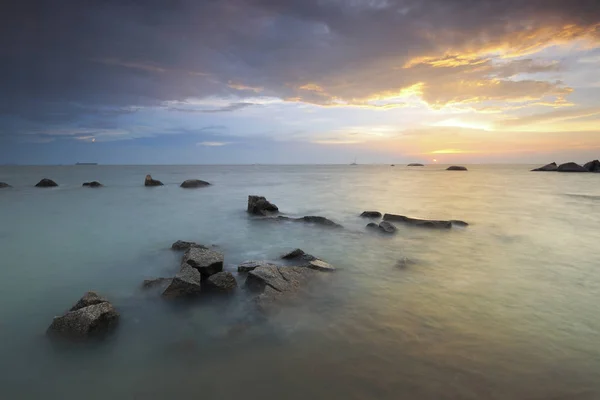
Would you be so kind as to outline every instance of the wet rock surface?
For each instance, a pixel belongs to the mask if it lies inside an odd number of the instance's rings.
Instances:
[[[366,218],[380,218],[382,217],[382,213],[377,211],[365,211],[361,213],[360,216]]]
[[[180,186],[182,188],[199,188],[203,187],[210,186],[210,183],[202,180],[195,179],[191,179],[183,182]]]
[[[199,295],[201,292],[201,276],[199,271],[188,265],[182,265],[181,269],[177,275],[172,280],[165,290],[163,291],[162,296],[169,299],[191,297]]]
[[[401,215],[389,214],[385,214],[383,217],[384,221],[388,221],[399,222],[410,225],[420,227],[438,229],[449,229],[453,227],[453,225],[460,226],[468,226],[467,222],[456,220],[429,220],[412,218]]]
[[[198,270],[203,277],[208,277],[223,270],[223,265],[224,257],[222,253],[205,248],[191,247],[185,253],[182,260],[182,265],[188,265],[197,270]]]
[[[92,181],[90,182],[86,182],[81,185],[84,187],[97,188],[105,186],[100,183],[101,182],[96,181]]]
[[[261,266],[276,266],[276,265],[267,261],[246,261],[242,263],[237,268],[238,272],[249,272]]]
[[[57,187],[58,185],[57,183],[50,179],[45,178],[41,180],[34,186],[36,187],[40,187],[44,188],[49,187]]]
[[[151,175],[146,175],[144,185],[147,187],[163,186],[163,184],[161,181],[153,179]]]
[[[247,212],[254,215],[265,216],[271,213],[275,213],[279,211],[278,207],[275,204],[271,203],[263,196],[249,195],[248,198]]]
[[[223,292],[229,292],[238,287],[237,282],[235,278],[232,273],[224,271],[212,275],[206,279],[206,287],[211,290]]]
[[[172,250],[181,251],[187,250],[193,247],[200,248],[204,248],[206,249],[207,247],[202,245],[195,242],[185,241],[179,240],[175,242],[174,242],[171,247]]]

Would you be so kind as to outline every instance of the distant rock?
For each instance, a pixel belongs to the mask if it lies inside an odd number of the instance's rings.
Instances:
[[[87,187],[94,188],[103,187],[104,185],[97,181],[90,181],[92,182],[87,182],[83,183],[82,187]]]
[[[12,186],[6,183],[2,182],[0,182],[0,188],[8,188],[12,187]]]
[[[446,169],[446,170],[451,171],[467,171],[467,168],[463,166],[451,166]]]
[[[153,179],[151,176],[152,175],[146,175],[144,184],[146,187],[163,186],[163,184],[161,181]]]
[[[408,167],[424,167],[424,164],[416,163],[412,163],[408,164]]]
[[[70,311],[59,317],[55,317],[53,321],[47,330],[47,335],[78,339],[82,339],[94,336],[99,336],[108,333],[118,325],[119,315],[110,302],[93,292],[87,292]]]
[[[395,164],[392,164],[389,166],[394,167],[395,167]]]
[[[237,286],[237,282],[235,278],[232,273],[223,271],[212,275],[206,280],[206,286],[211,289],[224,292],[230,291],[234,290]]]
[[[207,182],[206,181],[194,179],[190,179],[183,182],[180,186],[180,187],[185,188],[198,188],[208,186],[211,184]]]
[[[320,216],[306,216],[298,218],[294,218],[283,216],[278,216],[277,219],[281,221],[303,222],[322,226],[332,228],[342,228],[342,226],[324,217]]]
[[[224,258],[223,254],[206,248],[191,247],[185,253],[182,260],[182,265],[186,264],[199,271],[201,275],[205,278],[222,271]]]
[[[570,163],[566,163],[559,165],[557,171],[560,172],[590,172],[585,168],[580,165],[573,162],[568,162]]]
[[[403,258],[397,261],[396,266],[397,267],[401,269],[404,269],[412,265],[417,263],[413,260],[406,258],[408,257],[403,257]]]
[[[142,284],[142,288],[147,289],[159,286],[166,286],[170,284],[172,280],[172,278],[164,278],[160,277],[162,278],[157,278],[144,280]]]
[[[163,291],[162,296],[166,298],[180,298],[197,296],[201,291],[201,276],[200,272],[188,265],[182,265],[182,266],[179,272],[172,280],[168,287]]]
[[[44,178],[35,185],[35,187],[44,187],[42,188],[49,187],[57,187],[58,185],[57,183],[50,179]]]
[[[359,216],[367,218],[381,218],[383,214],[377,211],[365,211]]]
[[[453,225],[460,226],[468,226],[467,222],[456,220],[443,221],[445,220],[429,220],[410,218],[405,216],[392,214],[385,214],[382,218],[386,221],[391,221],[400,222],[418,227],[422,227],[438,229],[450,229]]]
[[[247,212],[251,214],[257,215],[264,216],[268,215],[270,213],[274,213],[279,211],[278,207],[266,200],[266,198],[262,196],[248,195],[248,201]]]
[[[204,248],[206,249],[207,247],[197,243],[179,240],[172,244],[171,249],[173,250],[180,251],[187,250],[190,248],[195,247],[200,248]]]
[[[317,259],[317,258],[311,255],[306,253],[302,250],[298,248],[288,253],[281,256],[281,259],[288,260],[295,260],[312,261]]]
[[[243,272],[241,273],[249,272],[261,266],[277,266],[267,261],[245,261],[238,266],[238,272]]]
[[[590,172],[600,172],[600,162],[599,160],[595,160],[589,162],[584,165],[584,168]]]
[[[554,162],[551,163],[546,165],[545,166],[534,169],[531,171],[557,171],[558,167],[556,163]]]

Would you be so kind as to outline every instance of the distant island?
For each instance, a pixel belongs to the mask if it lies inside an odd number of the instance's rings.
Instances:
[[[418,163],[411,163],[407,165],[410,167],[422,167],[425,165]]]
[[[92,163],[82,162],[78,162],[74,165],[98,165],[98,163]]]

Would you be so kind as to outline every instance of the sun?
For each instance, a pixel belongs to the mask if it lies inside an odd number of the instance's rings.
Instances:
[[[436,162],[437,162],[437,159],[434,159],[431,161]]]

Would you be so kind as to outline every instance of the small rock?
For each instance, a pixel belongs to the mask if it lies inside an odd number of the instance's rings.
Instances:
[[[118,324],[119,314],[109,301],[93,292],[88,292],[83,296],[71,310],[62,316],[55,318],[47,330],[48,335],[80,339],[105,334],[112,330]]]
[[[151,176],[152,175],[146,175],[144,184],[146,187],[163,186],[163,184],[161,181],[153,179]]]
[[[197,270],[188,265],[182,265],[180,272],[174,277],[169,285],[162,294],[163,297],[170,298],[192,297],[198,295],[201,291],[201,275]]]
[[[440,229],[448,229],[452,228],[453,224],[460,226],[468,226],[467,222],[456,220],[445,221],[441,220],[427,220],[421,219],[411,218],[401,215],[389,214],[385,214],[382,218],[386,221],[391,221],[400,222],[411,225],[421,227]]]
[[[174,250],[180,251],[187,250],[193,247],[202,248],[208,248],[205,246],[201,245],[194,242],[191,242],[179,240],[172,244],[171,249]]]
[[[365,211],[359,216],[369,218],[381,218],[383,214],[377,211]]]
[[[207,277],[223,270],[223,264],[224,258],[223,254],[206,248],[190,247],[183,256],[182,265],[186,264],[198,270],[203,277]]]
[[[407,268],[407,267],[416,263],[416,262],[405,257],[401,258],[403,259],[398,260],[397,264],[396,262],[396,267],[403,269]]]
[[[415,163],[411,163],[407,165],[409,166],[407,167],[423,167],[424,165],[425,164]]]
[[[191,179],[183,182],[180,186],[180,187],[185,188],[198,188],[208,186],[211,184],[207,182],[202,180],[195,179]]]
[[[336,271],[336,268],[334,267],[330,264],[324,261],[320,260],[316,260],[310,261],[307,265],[307,267],[312,269],[315,270],[327,272],[331,272]]]
[[[560,172],[590,172],[585,168],[580,165],[573,162],[563,164],[559,165],[557,171]]]
[[[380,230],[381,231],[388,234],[392,234],[396,232],[397,230],[397,228],[391,223],[387,221],[382,221],[378,226]]]
[[[270,263],[266,261],[248,261],[241,263],[238,267],[238,272],[249,272],[261,266],[277,266],[274,264]]]
[[[86,182],[81,186],[93,188],[103,187],[103,186],[100,182],[96,181],[92,181],[90,182]]]
[[[379,225],[375,223],[371,222],[372,223],[367,224],[366,228],[368,229],[372,229],[374,230],[379,229]]]
[[[531,171],[557,171],[558,167],[556,163],[554,162],[551,163],[546,165],[545,166],[534,169]]]
[[[306,253],[302,250],[298,248],[282,256],[281,255],[281,259],[292,260],[300,259],[305,261],[309,261],[316,260],[317,258],[311,255]]]
[[[58,185],[57,183],[52,180],[45,178],[43,179],[34,186],[37,187],[57,187]]]
[[[237,286],[237,282],[234,276],[229,272],[223,271],[212,275],[206,280],[206,286],[212,289],[220,291],[229,291],[234,290]]]
[[[156,278],[154,279],[143,280],[142,288],[147,289],[159,286],[171,284],[172,278]]]
[[[102,297],[95,292],[90,291],[85,293],[83,297],[69,310],[71,311],[75,311],[82,308],[92,305],[108,302],[107,298]]]
[[[589,162],[584,165],[584,168],[590,172],[600,172],[600,160],[594,160]]]
[[[262,196],[248,195],[248,203],[247,212],[251,214],[263,216],[269,215],[267,214],[270,213],[278,212],[278,207],[266,200],[266,198]]]
[[[463,166],[451,166],[446,169],[449,171],[467,171],[467,168]]]
[[[0,188],[8,188],[13,187],[8,184],[3,182],[0,182]]]

